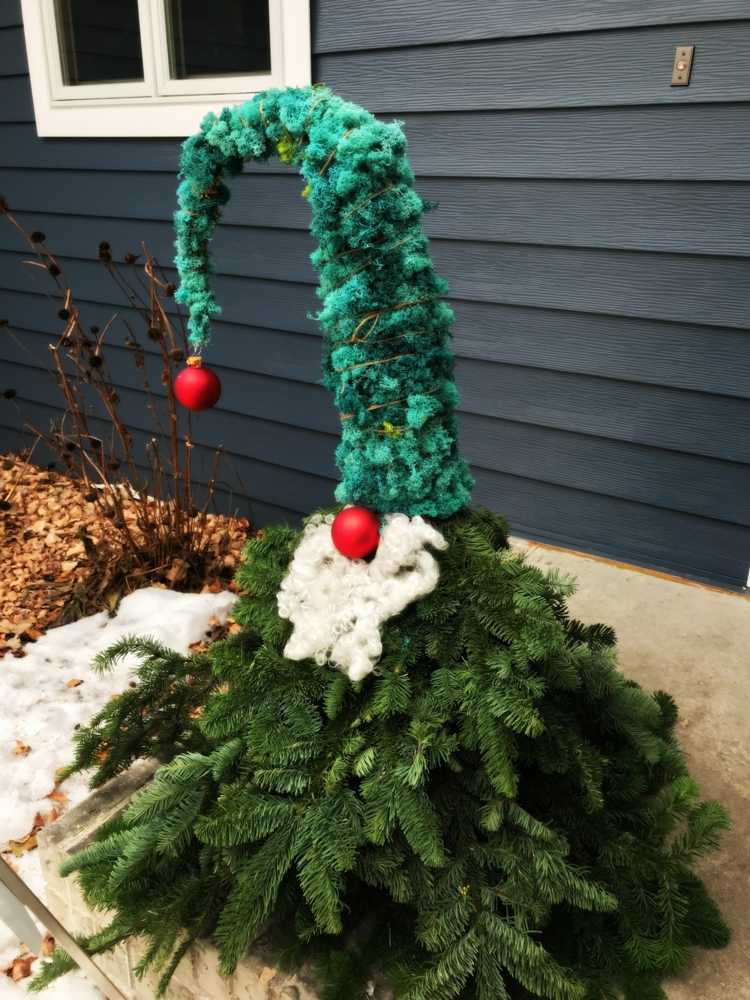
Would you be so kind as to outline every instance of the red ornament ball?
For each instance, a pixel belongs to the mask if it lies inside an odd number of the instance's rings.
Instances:
[[[190,362],[194,359],[188,359],[188,366],[180,371],[174,381],[174,391],[177,401],[191,411],[202,411],[213,407],[221,396],[221,384],[217,375],[209,368],[203,367],[200,363]]]
[[[371,511],[361,506],[353,506],[344,509],[337,514],[332,524],[331,531],[333,544],[340,553],[351,559],[359,559],[368,556],[377,548],[380,538],[380,523],[378,517]]]

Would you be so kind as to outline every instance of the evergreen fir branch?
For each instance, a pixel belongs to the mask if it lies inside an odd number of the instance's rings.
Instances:
[[[370,710],[374,716],[387,717],[407,711],[411,695],[411,685],[408,675],[392,671],[387,673],[376,681],[370,705]]]
[[[364,804],[365,830],[368,841],[379,846],[385,844],[392,834],[396,825],[398,816],[396,807],[397,791],[392,781],[387,779],[385,764],[363,781],[361,788]]]
[[[156,993],[157,997],[161,997],[166,995],[170,982],[180,963],[194,943],[196,936],[187,936],[175,950],[169,962],[166,966],[158,982]]]
[[[68,972],[78,968],[77,964],[71,956],[61,948],[56,947],[49,961],[44,962],[39,970],[27,986],[28,992],[41,992],[57,979]]]
[[[677,706],[673,698],[667,692],[661,691],[656,691],[653,696],[660,708],[664,730],[663,733],[665,739],[671,735],[678,718],[678,711]]]
[[[324,700],[324,708],[326,715],[329,720],[333,720],[337,718],[345,702],[349,689],[349,681],[345,674],[338,672],[333,672],[327,685]]]
[[[101,864],[103,862],[114,861],[120,857],[130,838],[130,831],[123,831],[95,841],[84,849],[68,857],[60,866],[60,874],[65,877],[75,871]]]
[[[395,808],[400,826],[408,843],[417,856],[429,867],[438,867],[444,864],[445,860],[444,846],[438,817],[428,797],[424,791],[402,785],[396,796]]]
[[[680,942],[671,935],[666,935],[662,937],[648,937],[635,931],[631,931],[630,936],[624,941],[624,949],[638,971],[643,973],[656,972],[663,974],[679,972],[685,966],[688,955],[686,944]]]
[[[547,843],[561,844],[563,849],[567,849],[564,841],[546,824],[536,819],[516,802],[504,801],[504,810],[509,820],[529,837],[535,838]]]
[[[342,896],[344,885],[344,881],[339,870],[331,864],[327,863],[318,856],[315,844],[311,844],[300,852],[297,862],[298,877],[304,897],[312,912],[317,929],[328,934],[341,934],[342,928],[341,914],[343,906]]]
[[[114,863],[108,878],[107,887],[110,892],[118,894],[122,891],[127,891],[129,885],[137,880],[143,864],[147,862],[150,854],[156,849],[158,840],[158,828],[149,827],[137,827],[136,829],[128,831],[121,854]]]
[[[495,684],[486,694],[487,702],[494,716],[501,721],[511,730],[532,737],[540,735],[544,729],[544,723],[534,703],[533,697],[513,685],[506,683],[502,686]]]
[[[286,793],[295,796],[300,796],[310,787],[312,780],[308,772],[299,768],[283,767],[255,768],[254,777],[257,784],[261,789],[282,794]]]
[[[361,752],[354,762],[352,770],[355,776],[362,779],[371,773],[376,764],[377,758],[377,753],[375,747],[371,746]]]
[[[478,740],[484,766],[495,790],[511,798],[515,798],[518,788],[518,776],[512,761],[512,745],[502,725],[498,723],[491,711],[489,705],[482,701],[477,705],[475,716],[476,720]]]
[[[94,658],[92,665],[95,670],[102,673],[112,670],[123,659],[129,655],[135,655],[143,661],[164,661],[183,664],[185,659],[170,648],[148,636],[127,635],[122,637],[108,648],[98,653]]]
[[[583,1000],[586,992],[586,985],[575,980],[565,969],[561,967],[543,947],[532,940],[530,936],[495,914],[485,912],[480,918],[479,927],[493,947],[499,959],[517,981],[533,994],[553,1000]]]
[[[133,826],[139,823],[148,823],[171,813],[186,801],[186,797],[197,791],[201,792],[201,786],[211,776],[212,764],[210,757],[196,753],[180,755],[159,770],[150,785],[136,795],[125,812],[124,819],[127,824]]]
[[[451,1000],[460,996],[461,992],[472,976],[477,959],[480,945],[479,933],[472,927],[465,935],[442,952],[438,959],[428,967],[427,971],[418,977],[405,994],[405,1000]]]
[[[74,959],[62,948],[56,947],[50,959],[43,962],[36,974],[28,983],[27,988],[28,992],[41,992],[62,976],[79,967]],[[93,956],[110,950],[131,932],[131,927],[116,917],[112,922],[96,933],[88,938],[82,935],[76,935],[75,940],[89,955]]]
[[[296,852],[296,825],[289,821],[273,833],[256,852],[238,866],[233,888],[219,918],[216,930],[216,936],[220,946],[220,969],[225,976],[231,974],[247,948],[271,913],[283,879],[290,869]]]
[[[217,784],[229,779],[228,775],[233,766],[245,749],[244,741],[240,738],[230,739],[226,744],[217,747],[210,756],[213,779]]]
[[[427,948],[432,951],[442,951],[460,939],[466,932],[475,915],[475,907],[470,892],[470,886],[466,884],[455,887],[451,893],[440,893],[435,907],[420,913],[417,925],[417,939]]]
[[[200,817],[195,824],[195,834],[202,842],[218,847],[234,847],[263,839],[291,820],[296,814],[295,806],[285,798],[259,792],[242,781],[223,788],[213,809],[207,814]]]
[[[203,742],[193,719],[193,711],[202,706],[215,684],[206,658],[199,656],[183,657],[152,639],[129,636],[98,654],[95,666],[100,670],[106,670],[127,655],[136,655],[141,661],[136,671],[137,683],[104,706],[88,725],[77,732],[74,739],[75,751],[73,762],[61,772],[63,778],[82,770],[95,768],[90,784],[97,787],[124,770],[139,757],[155,756],[159,759],[168,759],[180,750]]]
[[[689,814],[685,831],[671,845],[670,852],[673,858],[687,864],[704,854],[715,849],[719,846],[721,833],[731,828],[731,822],[726,811],[717,801],[706,801],[696,806]]]
[[[174,803],[169,812],[160,819],[156,844],[156,851],[160,854],[175,858],[179,857],[188,846],[194,831],[194,826],[201,810],[207,790],[201,785],[195,785],[184,789],[182,797],[179,801]]]
[[[487,942],[483,940],[480,945],[477,956],[475,975],[476,1000],[511,1000],[506,983],[504,968],[493,948],[487,946]]]
[[[414,886],[405,867],[403,853],[392,848],[382,848],[370,847],[360,851],[356,865],[357,875],[368,885],[386,890],[396,903],[405,903],[413,901],[416,895]]]

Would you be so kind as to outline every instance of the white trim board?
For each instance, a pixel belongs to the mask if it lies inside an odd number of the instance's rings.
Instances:
[[[176,81],[168,80],[164,0],[139,0],[144,82],[65,86],[62,81],[55,23],[54,0],[20,0],[37,130],[40,137],[185,137],[195,132],[205,114],[231,104],[239,104],[263,89],[273,86],[303,86],[311,83],[310,0],[270,0],[272,72],[268,74]]]

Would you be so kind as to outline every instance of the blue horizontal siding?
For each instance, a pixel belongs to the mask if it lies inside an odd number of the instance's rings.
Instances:
[[[577,247],[642,250],[724,256],[750,256],[750,233],[746,220],[750,213],[750,183],[735,182],[729,199],[726,182],[608,181],[506,178],[423,177],[417,178],[417,192],[438,208],[424,217],[428,236],[458,240],[539,244]],[[116,204],[118,220],[171,221],[174,205],[174,177],[172,172],[107,171],[67,169],[56,173],[53,185],[46,169],[0,168],[0,187],[17,212],[109,219]],[[300,197],[301,183],[298,175],[242,174],[233,180],[232,197],[223,215],[224,225],[301,230],[308,230],[310,205]]]
[[[746,329],[750,315],[750,258],[641,252],[470,240],[432,239],[431,252],[438,272],[449,277],[451,298],[471,301],[540,306],[555,309],[690,322]],[[216,274],[315,285],[315,277],[309,258],[315,244],[307,231],[224,225],[211,243]],[[118,260],[139,248],[141,240],[161,263],[171,261],[173,236],[172,223],[71,216],[57,222],[56,217],[34,212],[18,215],[29,226],[49,233],[59,254],[66,258],[95,260],[98,243],[106,238]],[[0,252],[12,253],[20,245],[15,230],[0,227]]]
[[[409,17],[404,17],[403,0],[371,0],[367,3],[353,5],[351,0],[326,0],[316,5],[314,22],[314,48],[317,53],[391,48],[431,44],[580,32],[596,32],[606,29],[669,24],[681,31],[684,22],[714,22],[747,17],[747,0],[624,0],[597,2],[590,0],[555,0],[551,2],[508,0],[494,0],[490,3],[457,3],[453,0],[409,0]]]
[[[744,100],[748,97],[746,63],[750,34],[750,20],[739,21],[605,31],[432,45],[327,54],[318,59],[318,76],[342,95],[377,112],[498,110],[522,108],[579,107],[613,104],[687,104],[693,102]],[[697,54],[689,88],[670,88],[671,58],[675,46],[687,39],[696,47]]]
[[[745,0],[669,0],[657,5],[560,0],[554,4],[478,4],[416,0],[407,19],[396,0],[322,0],[314,5],[315,74],[347,96],[404,122],[420,194],[439,205],[425,220],[437,267],[449,281],[455,328],[462,447],[477,475],[476,500],[508,514],[516,532],[739,587],[750,564],[750,221],[750,95],[745,68],[750,19]],[[258,522],[296,518],[332,497],[338,419],[319,381],[320,334],[309,314],[316,309],[307,211],[298,177],[277,163],[250,167],[234,183],[232,201],[215,242],[218,296],[224,308],[210,353],[225,385],[220,407],[195,419],[196,485],[205,484],[213,445],[227,448],[226,478],[243,482],[238,494],[222,482],[217,501],[250,514]],[[103,238],[120,258],[143,241],[170,266],[176,140],[40,140],[36,139],[17,3],[0,0],[0,190],[25,224],[44,230],[61,255],[87,323],[102,325],[123,300],[95,257]],[[30,256],[8,226],[0,229],[0,313],[17,332],[16,340],[0,330],[0,388],[15,388],[17,399],[0,401],[0,446],[17,446],[23,422],[46,426],[59,411],[59,392],[45,373],[46,348],[61,326],[46,276],[23,262]],[[139,377],[115,327],[111,355],[125,414],[141,449],[151,428]],[[698,47],[692,87],[676,91],[668,86],[673,45],[691,41]]]

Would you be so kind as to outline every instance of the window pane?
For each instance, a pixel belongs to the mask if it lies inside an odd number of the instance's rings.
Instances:
[[[268,0],[165,0],[170,54],[170,72],[173,79],[268,73],[271,68]]]
[[[56,20],[61,58],[63,82],[68,85],[134,81],[143,80],[143,70],[137,0],[56,0]]]

